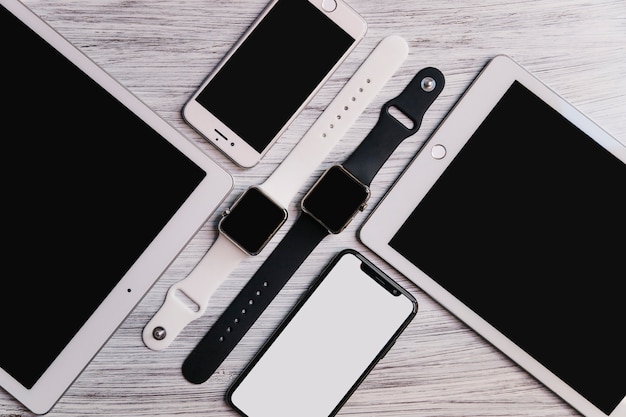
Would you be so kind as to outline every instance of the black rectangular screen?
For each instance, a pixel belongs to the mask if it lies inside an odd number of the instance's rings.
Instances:
[[[244,195],[239,199],[228,215],[221,220],[220,225],[220,230],[247,252],[251,254],[258,254],[273,236],[280,227],[287,220],[287,211],[268,198],[257,187],[252,187],[246,191]]]
[[[336,234],[341,232],[350,222],[353,217],[363,208],[369,197],[369,188],[365,186],[338,164],[328,169],[305,197],[302,204],[303,208],[326,227],[332,233]]]
[[[2,252],[2,288],[0,292],[0,313],[3,340],[0,344],[0,366],[26,387],[31,388],[161,230],[206,175],[204,171],[78,68],[2,7],[0,25],[6,35],[2,49],[3,148],[1,170],[3,199]]]
[[[197,97],[196,101],[213,114],[257,151],[262,152],[353,43],[354,39],[307,0],[283,0],[278,2],[218,73]]]
[[[626,283],[626,165],[612,155],[519,83],[515,82],[391,240],[390,245],[474,311],[608,415],[626,394],[626,341],[623,334],[625,319],[623,288]]]

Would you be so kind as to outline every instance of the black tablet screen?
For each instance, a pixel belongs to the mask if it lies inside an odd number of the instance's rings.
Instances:
[[[0,7],[0,26],[5,37],[2,42],[2,152],[1,177],[3,206],[0,303],[2,330],[0,346],[0,366],[26,387],[32,387],[74,335],[133,264],[205,176],[205,172],[5,9]]]
[[[608,415],[626,394],[626,339],[623,331],[626,321],[623,289],[626,283],[626,165],[604,149],[520,84],[515,82],[391,240],[390,245],[487,321]]]

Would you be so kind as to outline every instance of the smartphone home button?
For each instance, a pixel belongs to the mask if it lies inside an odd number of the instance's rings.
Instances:
[[[322,0],[322,9],[327,12],[331,12],[335,10],[337,6],[337,4],[335,0]]]

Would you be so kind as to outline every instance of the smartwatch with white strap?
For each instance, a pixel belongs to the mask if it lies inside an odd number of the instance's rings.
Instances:
[[[408,46],[405,40],[398,36],[388,36],[380,42],[276,170],[261,185],[249,188],[225,213],[219,224],[219,236],[188,277],[170,286],[163,304],[143,330],[143,341],[152,350],[164,350],[189,323],[203,315],[214,292],[241,261],[260,252],[276,233],[287,219],[287,208],[301,187],[398,68],[408,55]],[[198,308],[192,309],[176,294],[180,291],[196,304]]]

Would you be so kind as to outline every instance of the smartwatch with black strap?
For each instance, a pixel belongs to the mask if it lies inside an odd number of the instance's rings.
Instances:
[[[235,267],[246,258],[259,254],[287,219],[287,208],[301,187],[334,146],[404,61],[408,54],[408,45],[402,37],[393,35],[383,38],[285,159],[262,184],[250,188],[238,198],[230,209],[226,210],[218,226],[219,232],[217,239],[191,273],[184,279],[174,284],[169,288],[163,304],[144,328],[142,336],[147,347],[154,350],[164,350],[190,322],[200,317],[206,309],[212,295]]]
[[[322,175],[304,197],[301,204],[302,212],[285,236],[186,359],[182,368],[184,378],[193,383],[203,383],[212,375],[308,256],[327,235],[339,233],[346,228],[356,214],[364,209],[370,195],[369,187],[374,177],[400,143],[417,132],[426,111],[442,91],[445,82],[443,74],[435,68],[424,68],[415,76],[402,93],[384,104],[377,123],[366,137],[343,164],[332,166]],[[407,127],[389,112],[393,107],[410,119],[412,126]]]

